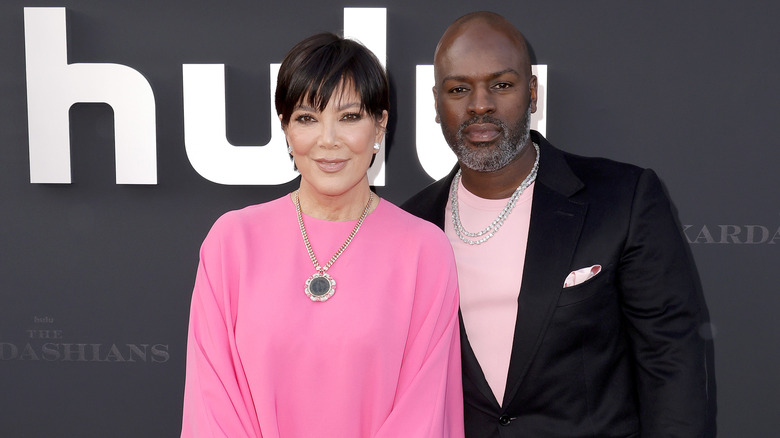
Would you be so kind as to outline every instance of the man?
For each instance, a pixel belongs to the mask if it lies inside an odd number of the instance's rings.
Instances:
[[[712,384],[712,369],[706,364],[705,343],[698,331],[706,321],[706,311],[694,267],[667,198],[653,171],[603,159],[587,158],[561,152],[529,127],[530,114],[536,111],[537,79],[531,74],[529,53],[523,35],[503,17],[484,11],[462,16],[445,31],[434,54],[436,114],[446,140],[459,159],[453,172],[407,201],[403,208],[442,227],[453,243],[458,267],[461,296],[461,326],[466,437],[697,437],[714,435],[714,403],[707,387]]]

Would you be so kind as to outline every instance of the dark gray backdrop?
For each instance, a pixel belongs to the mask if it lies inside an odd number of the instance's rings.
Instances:
[[[432,63],[432,52],[441,33],[454,18],[474,9],[490,9],[506,15],[526,34],[538,63],[548,65],[548,138],[561,148],[576,153],[613,158],[656,169],[672,195],[699,268],[714,327],[720,437],[771,437],[780,429],[780,331],[777,327],[780,230],[777,119],[780,107],[778,5],[769,2],[569,0],[476,3],[458,0],[371,2],[303,2],[171,0],[159,1],[54,0],[46,2],[4,0],[0,6],[0,331],[0,432],[3,437],[175,437],[179,433],[189,299],[201,240],[216,217],[227,210],[272,199],[292,190],[296,183],[273,186],[223,186],[207,181],[191,168],[183,146],[182,63],[224,63],[227,67],[228,137],[233,144],[265,144],[270,134],[268,107],[268,63],[279,62],[292,44],[317,31],[343,28],[343,7],[387,7],[388,67],[394,91],[386,186],[377,188],[380,195],[398,204],[430,181],[417,161],[414,142],[415,65]],[[30,184],[26,104],[23,7],[52,6],[68,8],[68,62],[122,63],[144,73],[156,98],[158,185],[118,185],[114,183],[113,112],[106,104],[78,104],[71,109],[72,185]]]

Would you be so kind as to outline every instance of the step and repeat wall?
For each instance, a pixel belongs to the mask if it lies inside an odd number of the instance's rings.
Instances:
[[[179,434],[189,305],[200,243],[215,219],[225,211],[274,199],[298,187],[272,103],[275,74],[284,55],[294,43],[318,31],[342,32],[365,43],[387,64],[392,86],[392,112],[386,144],[370,175],[379,195],[397,204],[448,171],[454,161],[435,123],[431,90],[433,50],[443,30],[458,16],[477,9],[493,10],[509,18],[528,37],[541,85],[541,103],[532,125],[560,148],[578,154],[607,157],[655,169],[670,193],[700,273],[713,324],[702,332],[714,337],[719,437],[772,437],[780,427],[780,349],[778,269],[780,265],[780,155],[776,129],[780,110],[779,5],[752,1],[641,2],[561,0],[476,3],[462,0],[318,2],[163,0],[158,2],[75,0],[30,1],[4,0],[0,6],[0,395],[0,435],[4,437],[175,437]]]

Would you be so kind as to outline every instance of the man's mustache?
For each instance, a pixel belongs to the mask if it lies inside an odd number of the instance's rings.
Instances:
[[[459,130],[461,131],[471,125],[476,124],[486,124],[486,123],[495,125],[499,127],[501,131],[505,131],[505,126],[502,121],[489,115],[482,115],[480,116],[476,116],[464,122],[460,125]]]

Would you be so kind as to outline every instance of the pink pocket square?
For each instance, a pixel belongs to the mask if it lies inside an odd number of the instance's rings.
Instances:
[[[570,273],[565,279],[563,287],[565,288],[574,286],[582,283],[597,275],[601,270],[601,265],[592,265],[594,266],[579,269]]]

